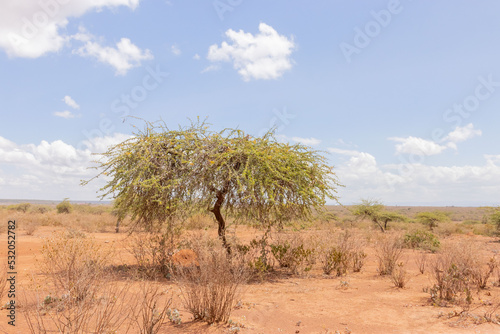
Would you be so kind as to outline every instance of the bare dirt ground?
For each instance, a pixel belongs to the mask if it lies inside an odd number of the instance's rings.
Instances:
[[[461,308],[431,306],[428,293],[422,290],[431,285],[430,271],[420,274],[414,261],[418,252],[405,249],[404,256],[411,277],[406,288],[400,289],[394,287],[389,278],[378,274],[373,246],[368,245],[366,263],[360,272],[341,277],[324,276],[319,268],[314,269],[306,275],[292,275],[278,274],[245,284],[238,299],[238,303],[230,318],[238,326],[224,325],[210,326],[200,322],[193,322],[191,316],[183,307],[178,288],[173,282],[166,280],[162,283],[173,293],[172,307],[180,310],[182,325],[175,325],[168,321],[159,333],[343,333],[500,333],[500,326],[492,323],[475,324],[471,319],[449,318],[445,315]],[[22,230],[17,232],[18,277],[17,289],[18,295],[29,282],[30,274],[38,274],[37,261],[41,256],[41,248],[44,239],[60,228],[45,226],[40,228],[32,235],[27,235]],[[92,233],[93,237],[105,248],[114,248],[113,262],[117,264],[133,264],[133,257],[126,251],[123,233],[117,234],[109,233]],[[497,238],[472,235],[452,235],[447,240],[459,239],[479,244],[482,250],[481,258],[492,257],[500,251],[500,245]],[[17,312],[15,329],[7,325],[7,310],[0,310],[0,333],[29,333],[21,305]],[[500,299],[500,288],[490,284],[474,299],[474,305],[486,305]],[[236,233],[241,240],[251,240],[257,232],[249,227],[239,227]],[[1,233],[0,238],[0,259],[6,258],[6,233]],[[140,291],[139,281],[132,288],[135,292]],[[475,312],[481,315],[482,307]],[[4,295],[2,305],[8,300]],[[380,233],[369,230],[368,234]],[[430,254],[431,259],[436,254]]]

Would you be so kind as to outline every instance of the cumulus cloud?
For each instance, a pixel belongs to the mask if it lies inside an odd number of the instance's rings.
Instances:
[[[79,17],[91,11],[99,11],[105,8],[113,8],[124,6],[134,10],[138,5],[140,0],[97,0],[93,1],[83,0],[62,1],[14,0],[1,0],[0,5],[0,47],[11,57],[37,58],[51,52],[56,52],[61,50],[71,38],[64,32],[70,18]]]
[[[288,38],[278,34],[274,28],[264,23],[259,23],[259,33],[255,35],[245,32],[241,30],[237,32],[231,29],[227,30],[225,33],[230,42],[223,41],[220,46],[214,44],[209,47],[207,59],[213,62],[232,62],[234,67],[246,82],[252,79],[261,79],[266,80],[279,78],[288,70],[292,69],[292,63],[291,54],[296,47],[293,38]]]
[[[104,46],[99,43],[92,35],[84,33],[78,33],[74,38],[84,42],[83,46],[73,51],[74,53],[84,57],[89,57],[97,59],[100,62],[110,65],[116,69],[116,75],[125,75],[131,68],[141,66],[141,61],[153,59],[151,51],[147,49],[143,51],[138,47],[132,43],[130,39],[126,38],[121,38],[119,42],[116,43],[116,47]]]
[[[448,146],[452,147],[452,148],[456,149],[456,143],[463,142],[474,137],[482,135],[482,130],[474,129],[474,125],[471,123],[463,127],[458,126],[444,138],[444,141],[448,141]]]
[[[416,137],[411,136],[406,138],[396,137],[391,137],[387,139],[398,142],[400,143],[396,145],[396,154],[401,154],[405,153],[410,154],[427,156],[439,154],[447,148],[447,146],[440,145],[432,141]]]
[[[76,102],[74,99],[67,95],[62,100],[69,106],[74,109],[80,109],[80,107]]]
[[[54,112],[53,115],[59,117],[67,119],[69,119],[77,117],[77,115],[67,110],[66,111],[58,112]]]
[[[448,166],[433,166],[420,163],[413,163],[379,164],[371,153],[335,148],[328,148],[329,152],[333,153],[333,160],[338,178],[346,187],[338,190],[341,197],[341,203],[346,204],[356,203],[362,198],[376,198],[386,202],[397,204],[430,205],[492,205],[494,201],[498,201],[497,191],[500,186],[500,155],[484,155],[484,162],[476,165]],[[475,194],[474,198],[470,197],[471,193]]]
[[[116,133],[112,136],[98,137],[85,141],[78,147],[68,144],[61,140],[57,140],[50,142],[44,140],[37,144],[20,145],[0,136],[0,165],[9,165],[17,167],[9,173],[0,171],[0,178],[4,180],[0,193],[0,198],[8,198],[14,196],[21,198],[51,198],[61,198],[68,197],[86,199],[95,199],[96,191],[103,185],[101,180],[86,188],[80,187],[80,180],[92,178],[96,174],[95,170],[89,169],[96,158],[92,153],[104,153],[108,147],[115,145],[131,137],[130,135]]]
[[[200,60],[201,56],[200,58],[199,54],[195,54],[193,57],[194,60]]]
[[[463,142],[474,137],[482,135],[482,131],[474,128],[474,125],[471,123],[463,127],[458,126],[445,137],[441,140],[439,144],[434,141],[411,136],[405,138],[401,137],[391,137],[387,139],[400,143],[396,145],[396,154],[409,154],[423,156],[427,156],[436,155],[441,153],[448,148],[457,149],[457,143]]]

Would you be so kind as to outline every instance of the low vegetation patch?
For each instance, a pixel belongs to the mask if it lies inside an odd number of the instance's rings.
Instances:
[[[438,238],[432,232],[421,230],[414,230],[416,231],[406,233],[404,237],[404,243],[405,247],[413,249],[419,249],[432,252],[436,252],[440,246],[440,242]]]

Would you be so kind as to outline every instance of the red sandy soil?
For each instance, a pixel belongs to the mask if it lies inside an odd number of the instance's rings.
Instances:
[[[365,265],[360,273],[349,273],[345,278],[325,277],[318,268],[306,277],[279,275],[274,278],[244,285],[240,296],[238,305],[231,315],[231,319],[243,325],[239,333],[337,333],[427,333],[500,333],[500,326],[489,323],[475,325],[470,322],[460,323],[456,317],[449,319],[439,314],[447,314],[455,309],[431,306],[428,293],[423,292],[423,288],[431,285],[430,273],[420,274],[414,262],[415,252],[408,250],[405,255],[411,278],[405,289],[396,289],[388,277],[379,276],[376,270],[376,260],[372,247],[367,247],[368,258]],[[23,231],[18,231],[17,243],[18,263],[18,289],[28,282],[29,273],[37,272],[36,259],[41,258],[40,254],[43,238],[51,235],[54,228],[48,227],[40,227],[33,236],[25,235]],[[193,322],[189,313],[183,308],[178,288],[174,283],[166,281],[165,285],[170,287],[174,294],[172,308],[180,309],[183,325],[173,325],[168,321],[159,333],[231,333],[228,325],[209,326],[199,322]],[[133,259],[127,252],[123,242],[126,234],[96,233],[92,236],[105,247],[113,247],[121,256],[115,258],[113,262],[133,264]],[[452,237],[482,244],[483,257],[490,257],[500,250],[500,244],[494,238],[463,235]],[[29,333],[24,317],[18,309],[15,329],[7,325],[6,309],[0,312],[0,333]],[[500,297],[500,289],[489,284],[488,290],[481,292],[481,299],[486,300]],[[6,233],[0,235],[0,260],[6,257]],[[253,229],[238,229],[238,234],[243,239],[253,238]],[[341,288],[341,281],[345,282],[346,288]],[[8,300],[4,295],[2,305]]]

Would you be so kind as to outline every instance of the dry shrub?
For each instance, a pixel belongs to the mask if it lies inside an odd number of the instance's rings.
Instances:
[[[404,262],[399,262],[393,269],[390,275],[391,280],[396,288],[404,288],[409,279],[409,277]]]
[[[154,334],[158,333],[164,324],[164,322],[169,313],[169,308],[172,300],[171,296],[167,297],[164,301],[162,297],[165,293],[161,290],[159,285],[147,282],[141,285],[141,302],[133,316],[133,318],[138,326],[140,334]]]
[[[432,265],[432,277],[434,284],[429,291],[430,293],[432,302],[437,305],[445,305],[449,303],[460,305],[466,309],[469,307],[472,302],[474,289],[479,289],[483,283],[484,277],[478,279],[482,272],[480,263],[478,259],[479,250],[473,243],[461,242],[459,243],[450,243],[439,253]]]
[[[330,275],[332,271],[335,271],[337,276],[341,276],[347,274],[348,270],[352,269],[353,272],[359,272],[363,266],[366,255],[363,250],[363,244],[361,240],[353,235],[349,230],[347,230],[337,236],[336,241],[332,242],[332,238],[324,238],[321,247],[320,257],[323,273]]]
[[[478,289],[485,289],[487,285],[489,279],[497,267],[497,263],[495,257],[491,257],[485,266],[478,265],[473,271],[472,273],[473,279],[477,285]]]
[[[26,233],[26,234],[30,236],[34,234],[38,228],[38,224],[37,224],[33,222],[29,222],[24,225],[24,229]]]
[[[88,238],[66,232],[60,232],[45,241],[42,247],[43,258],[41,265],[47,281],[39,283],[36,277],[32,277],[32,291],[34,295],[25,295],[25,306],[22,310],[31,333],[43,333],[55,331],[62,333],[110,333],[118,330],[128,317],[131,311],[130,306],[131,300],[127,298],[129,284],[113,284],[105,271],[105,259],[109,257],[109,253],[104,252],[93,239]]]
[[[145,278],[156,278],[160,275],[164,276],[169,274],[169,269],[171,258],[178,243],[179,235],[171,231],[167,231],[163,232],[146,232],[134,234],[131,238],[128,250],[134,257],[138,263],[139,274]]]
[[[189,218],[188,218],[184,224],[184,228],[188,230],[200,230],[205,229],[213,225],[213,219],[205,214],[196,214]]]
[[[247,280],[248,276],[245,263],[235,256],[229,256],[225,248],[222,247],[221,243],[217,240],[204,247],[201,246],[199,242],[195,242],[196,246],[193,250],[197,253],[199,266],[176,266],[174,272],[175,278],[179,284],[185,308],[192,314],[195,320],[205,321],[210,324],[217,322],[227,322],[229,318],[241,285]]]
[[[70,299],[82,300],[88,297],[92,298],[94,292],[101,283],[104,272],[104,267],[108,256],[94,240],[80,235],[66,232],[59,232],[52,237],[46,240],[42,246],[42,250],[43,260],[41,264],[43,270],[51,279],[56,291],[61,291],[67,294]]]
[[[428,254],[424,252],[419,252],[415,257],[415,262],[420,273],[423,274],[424,274],[426,266],[427,266],[428,258]]]
[[[129,331],[131,325],[125,323],[133,313],[133,301],[130,297],[129,292],[130,284],[114,285],[111,281],[107,281],[94,291],[93,298],[86,298],[82,300],[77,300],[65,294],[55,296],[41,292],[40,285],[36,284],[37,288],[26,294],[21,302],[23,306],[21,310],[29,329],[30,333],[48,333],[52,332],[67,333],[114,333],[118,331],[125,333]]]
[[[378,262],[378,271],[380,275],[391,275],[402,254],[403,250],[403,242],[400,236],[396,234],[385,234],[376,241],[375,248],[376,255]]]
[[[312,268],[312,264],[314,261],[314,249],[308,247],[304,237],[299,234],[290,234],[278,233],[271,244],[270,243],[271,252],[281,268],[286,268],[293,273],[298,273],[304,271],[308,271]]]

